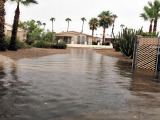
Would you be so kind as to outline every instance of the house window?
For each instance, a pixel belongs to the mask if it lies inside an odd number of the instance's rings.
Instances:
[[[82,43],[80,42],[81,40],[80,41],[81,37],[79,35],[77,38],[77,44],[78,44]]]
[[[82,39],[81,44],[85,44],[85,36],[82,36]]]

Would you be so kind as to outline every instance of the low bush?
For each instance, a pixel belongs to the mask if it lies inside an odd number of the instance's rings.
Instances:
[[[94,42],[93,40],[92,45],[97,45],[98,44],[95,40]]]
[[[17,38],[16,43],[16,48],[18,49],[25,48],[26,44],[25,43],[21,41]],[[11,37],[7,36],[5,36],[6,46],[7,50],[8,49],[10,42]]]
[[[51,48],[60,49],[66,49],[67,47],[66,43],[63,41],[61,42],[60,42],[56,44],[52,44]]]
[[[39,41],[31,45],[34,47],[41,48],[51,48],[52,44],[49,42],[43,41]]]

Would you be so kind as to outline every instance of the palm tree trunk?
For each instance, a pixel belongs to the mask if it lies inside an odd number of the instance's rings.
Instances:
[[[150,21],[149,33],[153,32],[152,31],[152,24],[153,20]]]
[[[103,35],[103,45],[105,41],[105,28],[104,26]]]
[[[52,34],[53,32],[53,20],[52,22]]]
[[[92,41],[93,43],[94,33],[94,29],[92,29]]]
[[[10,43],[9,48],[9,50],[12,50],[16,51],[17,49],[16,44],[16,40],[18,28],[19,19],[20,13],[19,4],[18,2],[17,7],[15,11],[15,13],[14,22],[12,28],[12,34]]]
[[[69,22],[68,20],[68,24],[67,33],[69,29]]]
[[[83,32],[84,20],[82,26],[82,31],[80,32],[84,33]]]
[[[153,32],[156,33],[157,27],[157,19],[155,19],[154,22],[154,27]]]
[[[5,31],[4,27],[5,23],[5,7],[4,9],[5,4],[5,0],[0,0],[0,51],[6,51],[5,37]]]
[[[112,36],[112,34],[114,38],[114,28],[115,18],[114,20],[112,30],[111,38]]]

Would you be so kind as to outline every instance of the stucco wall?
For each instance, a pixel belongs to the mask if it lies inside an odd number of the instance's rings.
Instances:
[[[24,41],[26,40],[26,33],[22,31],[18,31],[17,34],[17,38],[18,36],[19,40]],[[12,34],[10,30],[7,30],[7,35],[10,36],[12,35],[10,34]]]

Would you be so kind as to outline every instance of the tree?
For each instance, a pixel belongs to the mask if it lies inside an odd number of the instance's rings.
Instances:
[[[110,12],[111,11],[103,11],[97,16],[100,18],[99,22],[99,26],[103,27],[103,44],[105,40],[105,32],[106,28],[108,28],[112,25],[113,21],[111,17],[112,16]]]
[[[53,17],[49,20],[52,22],[52,34],[54,32],[53,27],[53,21],[55,21],[57,19]]]
[[[120,25],[121,29],[121,32],[124,30],[122,29],[126,26],[123,24]]]
[[[91,18],[89,22],[90,31],[91,29],[92,31],[92,42],[93,40],[94,34],[94,30],[97,30],[98,24],[99,26],[98,22],[99,22],[97,18]]]
[[[86,21],[86,19],[87,18],[83,17],[81,19],[83,23],[82,26],[82,31],[80,32],[84,33],[83,32],[84,21]]]
[[[31,4],[38,4],[36,0],[11,0],[9,1],[16,2],[17,3],[17,7],[15,11],[14,22],[13,23],[12,30],[12,34],[10,44],[8,49],[11,50],[17,50],[16,45],[16,40],[18,28],[19,19],[20,15],[20,7],[19,9],[20,4],[22,4],[26,6],[30,5]]]
[[[141,17],[146,21],[150,20],[148,21],[150,21],[149,32],[150,34],[152,31],[152,25],[154,18],[154,11],[153,7],[151,8],[146,7],[148,6],[144,6],[144,13],[141,13],[140,16]]]
[[[159,15],[160,9],[160,2],[157,0],[156,0],[152,3],[153,2],[148,2],[149,8],[153,10],[154,23],[153,32],[156,33],[157,29],[157,22],[160,17],[160,13]]]
[[[112,38],[112,34],[114,38],[114,28],[115,20],[118,16],[114,14],[112,15],[113,21],[113,23],[111,36]]]
[[[46,23],[43,23],[44,29],[45,30]]]
[[[38,28],[39,27],[42,25],[41,21],[37,21]]]
[[[5,29],[3,28],[5,28],[4,24],[5,26],[5,4],[6,0],[0,0],[0,51],[6,51],[5,37]]]
[[[70,18],[67,18],[64,20],[68,22],[68,26],[67,31],[68,33],[69,27],[69,22],[72,21]]]

